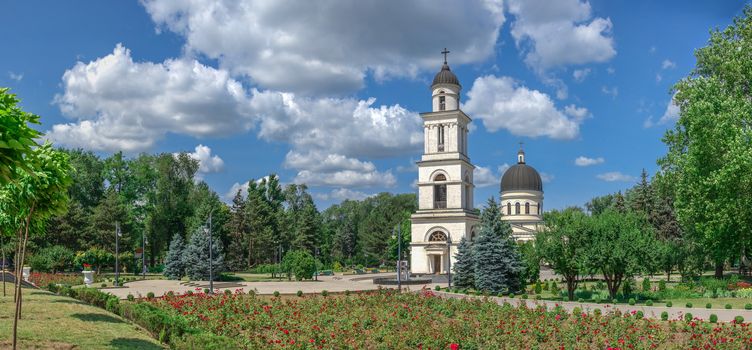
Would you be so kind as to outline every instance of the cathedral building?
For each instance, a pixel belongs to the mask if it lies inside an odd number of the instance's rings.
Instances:
[[[473,207],[473,173],[474,167],[467,154],[468,144],[468,126],[472,119],[460,109],[460,82],[447,63],[445,49],[444,64],[436,75],[431,86],[432,98],[432,112],[421,113],[424,129],[424,152],[418,164],[418,211],[411,216],[411,256],[410,269],[412,274],[446,274],[454,262],[458,244],[462,238],[472,239],[478,230],[479,218]]]
[[[526,164],[524,151],[520,148],[517,155],[517,163],[506,170],[502,177],[500,187],[500,203],[501,219],[511,224],[514,238],[520,241],[532,240],[542,227],[543,201],[543,189],[541,175],[531,166]]]

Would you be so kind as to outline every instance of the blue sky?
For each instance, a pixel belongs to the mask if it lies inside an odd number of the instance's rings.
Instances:
[[[0,61],[0,83],[20,96],[24,108],[43,117],[41,129],[59,146],[88,148],[104,156],[120,149],[132,156],[140,152],[192,152],[202,165],[200,176],[223,197],[251,179],[278,172],[283,182],[307,182],[321,209],[345,198],[360,198],[383,191],[398,193],[411,192],[417,175],[413,162],[421,157],[422,141],[419,113],[430,110],[429,83],[442,64],[441,48],[450,48],[449,63],[463,85],[463,108],[475,121],[469,144],[470,159],[479,167],[475,173],[477,205],[498,194],[498,180],[505,164],[513,164],[519,142],[524,142],[528,163],[543,173],[546,209],[582,204],[591,198],[633,185],[642,168],[655,173],[656,159],[666,152],[659,138],[672,126],[677,113],[669,107],[671,85],[688,74],[694,65],[693,50],[705,45],[710,28],[724,28],[743,10],[743,1],[503,1],[352,1],[289,2],[277,1],[147,1],[5,2],[0,21],[8,28]]]

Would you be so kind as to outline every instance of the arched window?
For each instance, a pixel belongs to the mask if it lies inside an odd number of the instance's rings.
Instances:
[[[529,203],[525,203],[525,214],[530,214],[530,205]]]
[[[508,202],[507,205],[507,215],[511,215],[512,214],[511,209],[511,203]]]
[[[445,96],[439,96],[439,109],[440,111],[444,111],[446,108]]]
[[[519,202],[515,204],[515,214],[518,215],[520,214],[520,204]]]
[[[439,125],[437,129],[438,153],[439,152],[443,152],[445,148],[444,126],[443,125]]]
[[[443,232],[439,231],[435,231],[430,234],[429,239],[430,242],[445,242],[447,241],[447,237]]]
[[[469,209],[472,208],[471,197],[471,189],[469,177],[466,174],[465,179],[465,208]]]
[[[447,191],[446,184],[438,184],[434,186],[434,209],[443,209],[447,207]],[[446,181],[446,176],[443,174],[439,174],[434,177],[434,181],[437,182],[442,181]]]

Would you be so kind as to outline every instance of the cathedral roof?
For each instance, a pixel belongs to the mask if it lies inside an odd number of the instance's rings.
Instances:
[[[543,191],[542,180],[538,172],[532,167],[525,164],[524,151],[520,150],[518,153],[518,164],[515,165],[506,170],[506,171],[502,177],[500,186],[501,192],[510,191]]]
[[[436,74],[433,80],[432,86],[439,84],[449,84],[460,85],[459,81],[455,74],[451,71],[447,63],[445,62],[442,67],[440,71]]]

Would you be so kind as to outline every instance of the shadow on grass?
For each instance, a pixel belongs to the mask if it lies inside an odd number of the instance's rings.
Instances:
[[[162,349],[164,348],[153,343],[142,339],[130,338],[115,338],[110,343],[111,347],[115,349]]]
[[[57,299],[59,300],[53,300],[52,303],[60,303],[73,304],[77,304],[84,305],[86,304],[77,300]]]
[[[122,320],[109,315],[92,313],[78,313],[76,314],[72,314],[71,317],[84,321],[93,322],[101,322],[120,323],[124,323]]]

